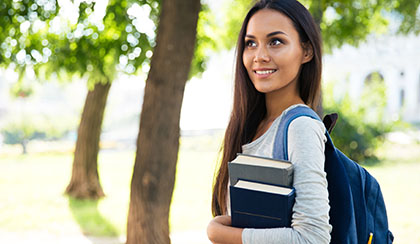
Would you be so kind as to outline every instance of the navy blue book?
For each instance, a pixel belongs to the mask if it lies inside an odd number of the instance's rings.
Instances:
[[[231,214],[233,227],[246,228],[265,228],[288,227],[291,225],[292,209],[295,199],[295,192],[294,188],[287,187],[242,180],[238,180],[236,184],[230,187]]]

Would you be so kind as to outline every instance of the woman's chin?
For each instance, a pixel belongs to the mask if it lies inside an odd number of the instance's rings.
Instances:
[[[271,87],[257,86],[255,87],[258,92],[266,94],[267,93],[269,93],[273,91],[273,89]]]

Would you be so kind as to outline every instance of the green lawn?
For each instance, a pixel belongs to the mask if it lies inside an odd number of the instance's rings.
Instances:
[[[135,152],[131,151],[102,150],[99,157],[99,169],[101,182],[107,197],[98,201],[81,201],[67,198],[63,193],[71,174],[72,155],[70,151],[64,152],[31,153],[24,156],[13,153],[0,153],[0,232],[42,231],[59,235],[69,235],[82,233],[94,236],[116,236],[125,235],[130,183]],[[170,217],[171,233],[178,233],[192,231],[204,232],[208,222],[211,218],[210,208],[211,196],[211,187],[221,135],[213,136],[187,137],[182,139],[177,170],[177,176]],[[367,168],[380,182],[386,202],[389,216],[390,227],[396,237],[395,243],[420,243],[420,213],[417,209],[420,204],[420,145],[399,145],[387,143],[378,153],[384,159],[382,164]]]
[[[420,213],[419,209],[420,203],[420,145],[401,145],[388,143],[379,151],[379,155],[384,159],[382,164],[374,167],[367,167],[370,173],[379,181],[386,204],[390,229],[394,233],[395,239],[394,243],[420,243]]]
[[[134,151],[102,150],[99,156],[99,170],[100,178],[106,197],[98,201],[82,201],[69,198],[62,193],[70,180],[71,172],[72,155],[70,151],[57,153],[52,152],[42,153],[31,153],[27,155],[20,155],[18,150],[7,150],[12,153],[0,153],[0,231],[23,232],[36,230],[61,235],[69,235],[82,233],[95,236],[116,236],[125,235],[129,198],[129,192],[134,160]],[[176,233],[192,231],[204,231],[211,216],[210,207],[212,182],[221,135],[215,136],[187,137],[182,139],[177,168],[177,175],[170,216],[171,233]]]

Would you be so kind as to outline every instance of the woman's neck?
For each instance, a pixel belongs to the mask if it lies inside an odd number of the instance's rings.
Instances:
[[[275,119],[281,115],[283,111],[292,105],[297,104],[304,104],[303,100],[297,95],[293,95],[291,92],[283,95],[279,95],[279,93],[269,93],[265,94],[266,109],[267,113],[265,117],[260,123],[256,131],[256,133],[252,140],[253,141],[257,139],[267,131],[272,124]]]
[[[281,115],[283,111],[292,105],[297,104],[304,104],[304,102],[300,97],[298,94],[295,94],[291,92],[284,94],[280,94],[273,92],[275,93],[269,93],[265,94],[265,98],[266,106],[267,113],[265,119],[267,121],[272,121],[274,120]]]

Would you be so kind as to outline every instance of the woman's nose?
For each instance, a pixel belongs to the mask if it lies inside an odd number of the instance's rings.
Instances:
[[[255,54],[254,61],[254,62],[258,63],[256,62],[268,62],[270,61],[270,57],[269,54],[268,54],[266,49],[261,47],[260,49],[259,47]]]

